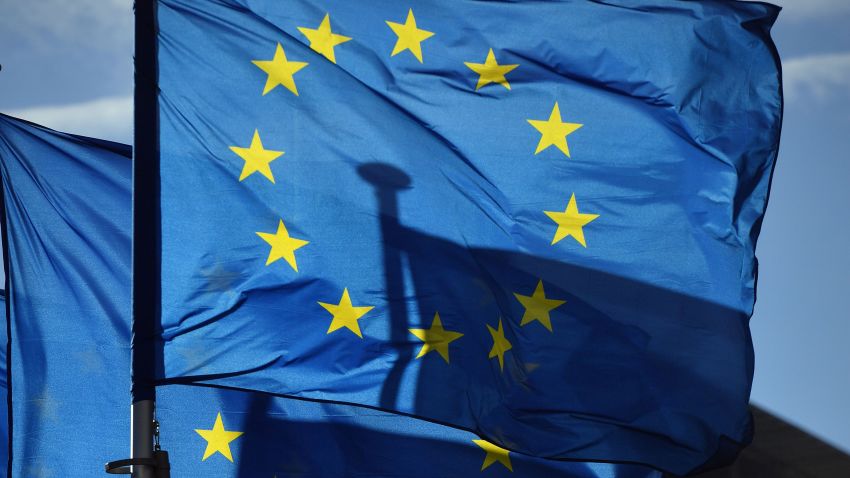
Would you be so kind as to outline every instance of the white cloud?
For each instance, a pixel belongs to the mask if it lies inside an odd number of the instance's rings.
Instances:
[[[809,20],[820,17],[833,16],[837,14],[850,12],[850,1],[846,0],[777,0],[772,2],[783,7],[783,11],[780,17],[780,21],[787,21],[791,22],[803,20]]]
[[[132,96],[121,97],[103,98],[76,104],[36,107],[10,111],[6,112],[7,114],[64,132],[127,143],[132,142],[133,120],[133,101]]]
[[[10,38],[15,38],[19,42],[24,41],[31,48],[48,51],[57,48],[57,42],[61,42],[64,46],[73,46],[106,51],[126,51],[133,41],[133,25],[132,0],[38,0],[31,1],[3,2],[3,11],[0,17],[0,30]]]
[[[824,101],[836,93],[847,93],[850,85],[850,52],[842,53],[814,55],[789,59],[783,62],[783,72],[785,97],[788,102],[798,101],[802,98]]]

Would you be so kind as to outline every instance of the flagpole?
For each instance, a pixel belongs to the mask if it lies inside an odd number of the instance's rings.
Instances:
[[[131,459],[142,458],[153,458],[153,428],[154,416],[153,412],[154,400],[142,400],[134,402],[131,406]],[[134,465],[132,468],[132,476],[135,478],[153,478],[155,475],[154,467],[146,465]]]
[[[158,178],[159,168],[158,126],[156,0],[135,0],[134,144],[133,173],[133,260],[132,289],[132,395],[131,418],[131,459],[152,459],[154,455],[155,411],[155,390],[153,383],[156,357],[155,348],[155,337],[159,308],[159,222],[158,218],[159,188]],[[155,467],[147,464],[132,466],[132,477],[137,478],[155,478]]]

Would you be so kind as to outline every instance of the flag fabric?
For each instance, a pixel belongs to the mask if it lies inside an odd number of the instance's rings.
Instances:
[[[129,358],[131,175],[130,146],[60,133],[0,114],[0,172],[2,176],[8,310],[9,352],[8,384],[11,391],[11,463],[8,476],[96,476],[103,473],[103,462],[126,455],[129,435]]]
[[[6,243],[9,250],[8,279],[12,301],[11,327],[14,436],[10,436],[4,406],[0,423],[2,476],[6,476],[8,440],[15,444],[9,476],[98,476],[104,462],[125,455],[129,436],[127,406],[129,400],[130,150],[128,146],[64,134],[0,115],[0,158],[3,178]],[[486,469],[491,476],[551,476],[567,478],[647,478],[660,476],[654,469],[632,465],[554,462],[518,456],[466,432],[402,416],[351,406],[323,404],[215,388],[172,385],[158,388],[158,414],[175,476],[194,476],[201,472],[208,477],[302,476],[325,477],[352,476],[458,476]],[[0,391],[6,402],[6,348],[0,346]],[[6,338],[6,297],[0,294],[0,314],[4,318],[1,336]]]
[[[162,428],[161,442],[169,452],[173,476],[201,476],[213,478],[288,477],[332,478],[347,477],[417,478],[483,476],[491,477],[616,478],[661,478],[661,473],[650,468],[634,465],[551,461],[516,454],[486,441],[468,432],[404,416],[361,407],[277,397],[268,394],[189,385],[169,385],[157,387],[157,416]]]
[[[756,266],[754,252],[779,141],[782,102],[778,59],[768,32],[779,10],[766,3],[658,0],[591,2],[372,1],[157,1],[159,164],[159,241],[149,245],[161,263],[161,283],[142,285],[162,290],[155,376],[159,383],[198,382],[304,398],[356,404],[406,414],[465,429],[505,449],[546,458],[636,462],[679,473],[729,461],[751,435],[748,405],[754,358],[748,324],[754,302]]]

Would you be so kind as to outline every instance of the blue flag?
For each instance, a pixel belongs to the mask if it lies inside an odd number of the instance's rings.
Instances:
[[[129,357],[129,313],[130,147],[64,134],[0,115],[0,146],[9,254],[8,273],[13,310],[9,324],[12,331],[13,434],[9,434],[4,405],[0,414],[2,477],[6,472],[8,439],[15,447],[10,476],[98,476],[105,461],[124,456],[128,445]],[[537,476],[541,473],[564,478],[624,477],[647,478],[658,476],[658,472],[640,466],[549,462],[517,456],[471,434],[410,418],[351,406],[321,404],[207,387],[169,386],[158,389],[158,418],[163,424],[163,441],[168,447],[175,476],[197,476],[200,462],[205,476],[235,477],[290,476],[300,470],[316,477],[338,477],[361,472],[401,477],[445,475],[452,476],[488,469],[491,476]],[[6,404],[6,347],[0,347],[0,391]],[[6,338],[5,296],[0,295],[1,337]],[[423,468],[422,461],[439,454],[440,459]]]
[[[11,390],[11,476],[96,476],[103,473],[103,462],[126,455],[128,446],[129,408],[129,356],[131,169],[129,146],[64,134],[0,114],[0,171],[2,175],[5,245],[8,251],[7,274],[10,342],[8,385]]]
[[[505,449],[546,458],[638,462],[679,473],[728,461],[750,437],[748,401],[754,363],[748,321],[753,308],[756,267],[754,251],[779,141],[781,110],[779,62],[768,33],[779,9],[763,3],[657,0],[600,2],[346,1],[158,1],[159,163],[157,167],[161,238],[148,246],[159,255],[161,282],[139,286],[161,290],[157,370],[158,383],[199,382],[290,396],[363,405],[466,429]]]
[[[650,468],[633,465],[550,461],[516,454],[467,432],[404,416],[360,407],[276,397],[267,394],[188,385],[169,385],[157,387],[157,416],[162,425],[162,444],[169,450],[173,476],[196,476],[230,478],[269,477],[298,477],[325,478],[350,477],[415,478],[485,476],[489,478],[507,477],[600,478],[660,478],[661,473]]]

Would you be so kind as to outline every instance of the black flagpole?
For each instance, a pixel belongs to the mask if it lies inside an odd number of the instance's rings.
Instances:
[[[135,0],[135,55],[133,194],[132,355],[131,459],[146,461],[154,457],[155,409],[154,366],[156,358],[155,349],[155,335],[160,303],[159,268],[159,182],[158,87],[156,9],[156,0]],[[133,478],[155,478],[156,467],[146,464],[133,466],[132,474]]]

